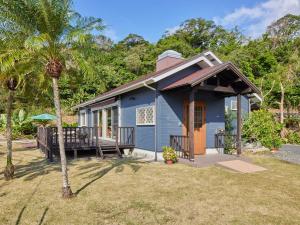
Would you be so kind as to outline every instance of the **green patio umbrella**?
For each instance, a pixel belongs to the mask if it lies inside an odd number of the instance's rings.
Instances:
[[[49,121],[56,120],[56,116],[49,114],[41,114],[39,115],[34,116],[30,117],[34,120],[41,121]]]
[[[32,116],[31,119],[43,125],[43,126],[47,126],[45,125],[49,122],[57,119],[57,117],[53,115],[49,114],[39,114],[41,115]]]

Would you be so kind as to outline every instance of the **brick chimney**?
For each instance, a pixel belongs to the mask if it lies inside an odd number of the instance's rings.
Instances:
[[[156,71],[159,71],[165,69],[181,62],[185,59],[182,58],[182,54],[177,52],[173,50],[168,50],[159,55],[156,64]]]

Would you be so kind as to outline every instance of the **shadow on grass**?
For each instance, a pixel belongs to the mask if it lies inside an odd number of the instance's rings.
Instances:
[[[42,225],[42,224],[49,209],[49,207],[46,207],[39,222],[38,225]]]
[[[16,170],[15,177],[16,178],[26,177],[24,179],[25,181],[29,181],[34,179],[40,176],[48,173],[54,171],[60,171],[60,166],[59,164],[49,163],[46,159],[43,159],[39,160],[33,160],[24,165],[16,165],[15,172]]]
[[[92,179],[81,187],[74,193],[77,195],[82,191],[95,182],[104,176],[111,171],[115,169],[115,172],[118,173],[123,172],[126,166],[130,167],[134,173],[138,171],[142,166],[142,165],[147,163],[149,162],[138,161],[140,160],[128,159],[119,159],[115,160],[107,160],[103,161],[100,163],[95,163],[87,165],[82,166],[77,169],[82,170],[87,169],[89,170],[83,171],[78,175],[90,174],[86,178]],[[105,168],[102,167],[105,166]]]
[[[40,185],[41,184],[44,177],[42,177],[39,181],[35,187],[33,191],[30,195],[27,201],[26,202],[26,203],[23,207],[19,213],[17,218],[16,225],[19,225],[22,218],[24,212],[27,207],[27,206],[30,202],[33,197],[36,193]]]

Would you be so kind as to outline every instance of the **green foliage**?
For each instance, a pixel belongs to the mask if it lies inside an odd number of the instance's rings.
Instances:
[[[286,136],[285,138],[285,142],[291,144],[299,144],[300,146],[300,137],[299,133],[294,131],[290,131]]]
[[[235,118],[236,120],[236,112],[235,114],[232,110],[228,110],[225,114],[225,135],[226,133],[224,140],[224,153],[227,154],[232,154],[235,150],[235,139],[233,135],[233,129],[234,131],[233,122]]]
[[[174,163],[177,162],[177,156],[175,151],[172,147],[168,146],[164,146],[163,149],[163,157],[165,161],[169,161],[170,160],[174,162]]]
[[[15,111],[13,114],[12,121],[13,137],[16,138],[26,136],[31,136],[36,134],[37,129],[35,125],[33,124],[31,119],[29,115],[26,111],[22,109],[18,111]],[[5,132],[6,126],[6,115],[2,114],[0,117],[0,131]]]
[[[260,141],[262,145],[268,148],[277,148],[281,146],[282,142],[280,137],[280,133],[282,126],[276,121],[271,113],[265,110],[259,110],[251,113],[247,120],[244,122],[243,127],[243,132],[244,138],[248,139],[250,141]]]
[[[69,123],[63,122],[63,127],[78,127],[78,123],[77,122],[73,123]]]

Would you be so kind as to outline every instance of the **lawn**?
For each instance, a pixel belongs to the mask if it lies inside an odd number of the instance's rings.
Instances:
[[[65,225],[88,224],[286,224],[299,224],[300,218],[300,166],[286,163],[266,156],[256,156],[252,158],[254,162],[267,168],[269,170],[255,174],[240,174],[217,167],[197,168],[179,164],[169,166],[161,163],[150,163],[133,160],[108,161],[99,161],[95,159],[80,159],[76,161],[70,161],[70,178],[73,191],[77,193],[77,197],[70,200],[64,200],[60,198],[61,177],[58,164],[47,164],[39,150],[28,150],[17,147],[14,152],[14,161],[16,165],[16,177],[13,181],[5,182],[1,173],[0,186],[0,224],[61,224]],[[0,146],[1,172],[5,164],[4,148]]]

